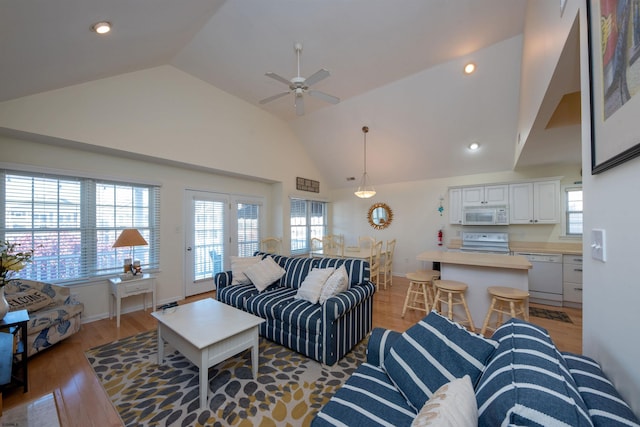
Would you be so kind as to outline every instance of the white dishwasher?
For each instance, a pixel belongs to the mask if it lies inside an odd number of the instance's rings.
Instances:
[[[561,254],[553,254],[522,252],[517,252],[513,255],[520,255],[526,257],[533,266],[529,271],[528,276],[530,298],[530,302],[556,306],[562,306],[563,302],[563,267]]]

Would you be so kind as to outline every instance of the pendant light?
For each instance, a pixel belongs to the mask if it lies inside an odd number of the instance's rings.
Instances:
[[[376,193],[375,189],[368,181],[368,177],[366,169],[366,135],[370,129],[366,125],[362,129],[364,136],[364,172],[361,180],[360,185],[355,193],[354,193],[357,197],[367,199],[373,197]]]

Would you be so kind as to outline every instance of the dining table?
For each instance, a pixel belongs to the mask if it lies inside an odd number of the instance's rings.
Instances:
[[[362,248],[355,246],[348,246],[344,248],[343,258],[351,258],[362,259],[369,260],[371,252],[369,248]],[[321,249],[310,252],[310,257],[323,257],[327,256],[331,257],[335,257],[336,255],[335,251],[331,253],[326,253]]]

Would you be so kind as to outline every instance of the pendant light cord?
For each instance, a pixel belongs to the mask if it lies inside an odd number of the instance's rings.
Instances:
[[[364,134],[364,169],[363,167],[365,178],[367,173],[366,170],[366,146],[367,148],[366,141],[366,135],[368,132],[369,128],[366,126],[365,125],[362,129]]]

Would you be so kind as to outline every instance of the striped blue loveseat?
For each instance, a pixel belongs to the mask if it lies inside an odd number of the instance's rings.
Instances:
[[[333,365],[345,355],[358,343],[368,335],[372,328],[373,296],[376,288],[370,281],[369,262],[357,259],[289,257],[259,252],[255,255],[270,256],[286,271],[282,278],[262,292],[258,291],[254,285],[232,284],[232,272],[228,271],[216,274],[214,278],[217,300],[263,318],[265,322],[260,325],[260,335],[327,365]],[[347,290],[327,299],[324,304],[314,304],[303,299],[294,299],[298,289],[312,268],[339,267],[345,265],[349,278],[350,285]]]
[[[545,329],[518,319],[512,319],[499,328],[489,340],[475,334],[462,333],[456,325],[433,311],[421,321],[402,334],[381,328],[374,329],[368,341],[367,358],[313,419],[311,426],[410,426],[421,410],[421,415],[427,414],[428,422],[415,425],[452,425],[438,423],[429,409],[438,406],[440,411],[445,412],[445,401],[429,402],[429,398],[442,386],[466,375],[470,375],[473,389],[469,391],[471,403],[475,394],[478,426],[484,427],[507,426],[640,426],[639,421],[594,360],[580,355],[559,352]],[[459,411],[459,406],[453,406],[453,412]]]

